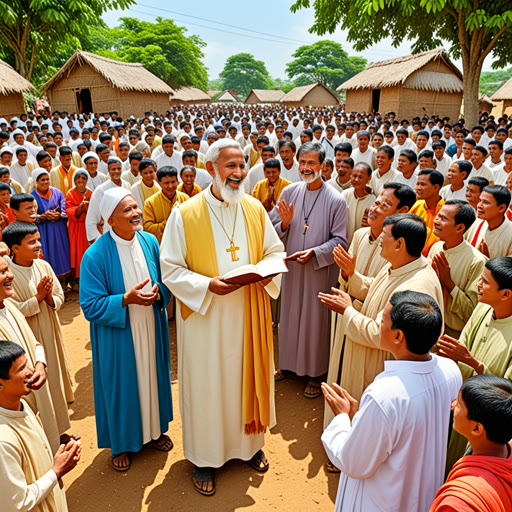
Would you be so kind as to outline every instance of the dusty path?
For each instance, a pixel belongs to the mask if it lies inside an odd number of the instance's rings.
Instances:
[[[210,498],[202,497],[192,488],[192,465],[184,459],[181,447],[181,426],[178,403],[178,383],[176,379],[176,347],[174,322],[170,323],[174,414],[169,433],[176,445],[170,453],[162,453],[146,447],[132,459],[132,469],[125,474],[115,472],[110,465],[110,451],[97,449],[94,416],[91,350],[89,340],[89,327],[80,310],[77,293],[72,293],[61,310],[60,315],[66,347],[75,383],[75,402],[72,408],[72,430],[81,433],[83,444],[82,460],[74,471],[65,477],[69,512],[124,512],[135,511],[168,512],[213,510],[219,512],[249,509],[256,511],[273,510],[296,512],[333,510],[338,479],[337,475],[327,474],[324,469],[326,458],[320,440],[322,428],[323,399],[308,400],[302,396],[303,382],[294,378],[276,384],[277,426],[267,435],[265,451],[271,465],[269,472],[262,476],[241,461],[231,461],[217,472],[217,494]]]

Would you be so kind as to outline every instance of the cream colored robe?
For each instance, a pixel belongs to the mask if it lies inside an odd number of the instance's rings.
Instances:
[[[490,259],[500,256],[512,256],[512,223],[505,215],[503,223],[493,230],[489,230],[487,222],[480,219],[476,220],[466,234],[465,239],[477,249],[480,245],[482,240],[485,240],[489,250]],[[478,234],[476,243],[472,244],[479,227],[482,222],[485,222]]]
[[[450,267],[450,274],[455,286],[450,293],[443,289],[445,324],[445,330],[447,334],[458,339],[462,330],[472,314],[478,302],[478,291],[475,283],[479,278],[485,265],[487,258],[464,240],[457,246],[450,249],[444,249],[444,242],[440,241],[433,245],[429,251],[428,258],[431,263],[435,255],[444,252]]]
[[[380,256],[380,236],[374,240],[370,239],[371,227],[365,227],[356,231],[349,249],[350,253],[356,256],[356,262],[355,269],[362,275],[369,277],[375,277],[388,262]],[[344,315],[333,312],[331,326],[331,341],[329,363],[329,367],[327,381],[330,385],[334,382],[339,383],[339,375],[342,361],[341,360],[345,338],[345,333],[343,325]],[[324,412],[324,429],[328,426],[334,416],[329,406],[325,403]],[[348,284],[343,278],[340,271],[339,281],[341,291],[347,291]],[[352,298],[355,309],[360,310],[362,306],[362,302],[356,299]]]
[[[205,467],[221,467],[227,460],[234,459],[249,460],[264,445],[264,433],[244,435],[242,421],[242,378],[244,303],[244,288],[224,296],[215,295],[208,289],[210,278],[189,270],[186,263],[187,247],[181,214],[179,206],[173,209],[163,235],[161,246],[161,263],[163,280],[173,295],[194,311],[185,321],[182,317],[179,306],[177,316],[178,371],[180,406],[182,425],[184,456],[194,464]],[[218,201],[208,188],[204,193],[206,200],[230,235],[233,231],[235,213],[238,209],[233,239],[239,248],[239,261],[233,262],[230,254],[226,252],[229,242],[217,219],[211,213],[210,218],[212,227],[218,271],[221,276],[233,269],[250,263],[247,238],[241,206]],[[263,260],[284,257],[284,249],[269,219],[265,216]],[[277,276],[266,288],[271,298],[278,298],[281,277]],[[271,403],[271,428],[275,425],[273,377],[270,381]],[[270,367],[272,377],[274,365],[271,360]]]
[[[341,381],[340,385],[344,388],[355,398],[359,400],[364,390],[384,368],[384,361],[389,358],[389,354],[380,348],[380,330],[382,318],[382,312],[390,297],[397,291],[412,290],[426,293],[432,296],[443,310],[443,300],[442,289],[436,274],[424,256],[413,261],[399,268],[392,270],[390,264],[386,265],[375,278],[371,278],[363,276],[357,272],[348,281],[348,293],[360,300],[364,301],[360,313],[353,307],[347,308],[344,314],[344,326],[346,338],[342,364]]]
[[[43,362],[46,366],[46,360],[43,347],[36,339],[25,319],[23,315],[9,298],[4,301],[4,308],[0,310],[0,333],[1,339],[8,340],[18,344],[24,348],[28,360],[33,367],[37,362]],[[55,409],[51,396],[48,381],[40,389],[31,393],[25,399],[34,412],[39,412],[45,433],[50,443],[53,453],[57,452],[60,442],[60,433],[57,423]]]
[[[362,227],[362,221],[365,210],[371,206],[376,199],[375,194],[368,194],[361,198],[357,197],[353,188],[351,188],[342,192],[342,196],[345,200],[347,204],[348,210],[346,230],[347,230],[347,243],[350,245],[355,232]]]
[[[8,410],[0,407],[0,484],[1,508],[2,512],[17,512],[29,510],[33,512],[68,512],[64,490],[60,488],[55,472],[52,470],[53,460],[52,452],[47,438],[43,430],[41,423],[23,399],[22,402],[23,409],[19,411]]]
[[[43,345],[48,365],[47,370],[48,384],[55,410],[58,428],[60,433],[66,432],[70,427],[70,423],[67,404],[74,401],[73,385],[70,368],[63,340],[59,318],[57,314],[65,300],[62,288],[51,266],[44,260],[34,260],[31,267],[23,267],[6,258],[9,263],[9,267],[15,276],[13,282],[14,294],[11,299],[25,317],[36,339]],[[55,307],[51,307],[43,300],[40,304],[36,298],[38,282],[45,276],[53,277],[53,288],[52,295]]]

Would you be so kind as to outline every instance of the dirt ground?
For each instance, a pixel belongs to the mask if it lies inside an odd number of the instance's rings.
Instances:
[[[250,508],[255,511],[272,510],[299,512],[319,510],[326,511],[333,510],[339,476],[326,473],[324,467],[327,459],[320,440],[323,418],[323,399],[308,400],[302,396],[304,384],[301,379],[289,379],[276,384],[277,426],[266,436],[265,451],[270,463],[270,470],[264,476],[254,471],[243,461],[229,461],[216,475],[217,493],[212,497],[203,497],[194,490],[192,484],[192,465],[183,457],[177,383],[175,323],[170,321],[171,356],[174,417],[169,432],[175,446],[171,452],[163,453],[147,447],[133,457],[130,472],[117,473],[110,467],[110,451],[97,449],[94,413],[91,349],[89,339],[89,327],[80,310],[77,293],[71,293],[60,312],[60,316],[66,348],[75,383],[75,401],[70,411],[73,432],[80,433],[83,445],[82,458],[77,467],[64,478],[69,512],[129,512],[133,511],[168,512],[213,510],[223,512]]]

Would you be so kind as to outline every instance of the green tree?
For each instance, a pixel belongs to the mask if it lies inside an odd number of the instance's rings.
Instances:
[[[3,56],[12,62],[16,70],[30,81],[36,64],[41,68],[51,61],[55,51],[59,51],[60,45],[76,44],[77,38],[89,34],[90,27],[96,25],[100,17],[107,11],[111,9],[123,9],[135,3],[136,0],[0,0],[0,44]]]
[[[121,18],[121,26],[114,28],[115,42],[113,49],[94,52],[105,56],[128,62],[140,62],[150,71],[174,88],[185,86],[193,86],[206,91],[208,84],[208,78],[207,69],[201,60],[204,56],[202,49],[207,45],[196,35],[186,36],[187,28],[177,26],[171,19],[157,18],[154,23],[143,21],[133,18]]]
[[[342,83],[361,71],[366,67],[366,60],[359,57],[350,57],[340,44],[329,40],[320,40],[311,45],[300,46],[293,55],[294,60],[287,65],[286,70],[289,78],[298,80],[303,85],[320,82],[333,90]]]
[[[506,70],[502,70],[491,72],[481,72],[479,92],[486,94],[490,97],[506,82],[512,77],[512,68]]]
[[[271,79],[263,61],[259,61],[255,60],[254,56],[248,53],[239,53],[228,58],[223,70],[219,75],[223,82],[224,89],[233,90],[243,97],[246,97],[252,89],[268,89],[271,85]]]
[[[512,8],[509,0],[309,0],[296,0],[291,8],[292,12],[313,6],[315,10],[315,22],[309,31],[318,34],[333,33],[341,23],[341,28],[348,31],[348,40],[355,43],[354,48],[360,52],[387,37],[391,37],[393,46],[397,47],[405,40],[414,40],[413,52],[418,52],[439,47],[446,41],[454,58],[462,58],[464,81],[464,95],[465,115],[468,125],[476,124],[478,117],[478,101],[479,80],[485,58],[492,52],[494,69],[503,68],[512,61]]]
[[[270,85],[271,89],[282,90],[286,93],[290,92],[295,86],[296,88],[296,83],[292,81],[286,80],[284,80],[280,78],[273,78],[271,83]]]

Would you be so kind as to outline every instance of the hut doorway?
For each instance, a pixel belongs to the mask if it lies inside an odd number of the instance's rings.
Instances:
[[[93,112],[91,94],[90,89],[82,89],[76,91],[76,97],[77,109],[78,113],[89,113]]]
[[[373,89],[372,92],[372,110],[373,112],[377,112],[379,111],[380,99],[381,89]]]

